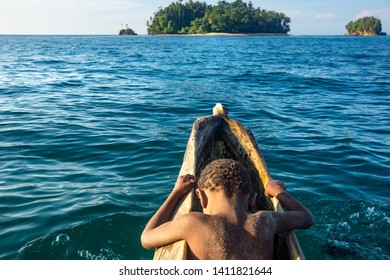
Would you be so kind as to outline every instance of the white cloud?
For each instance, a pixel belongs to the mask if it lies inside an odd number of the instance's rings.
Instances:
[[[0,0],[0,9],[13,9],[34,10],[38,9],[51,10],[75,10],[82,11],[97,12],[125,10],[142,6],[139,1],[135,0],[14,0],[10,1],[6,0]]]
[[[316,14],[311,18],[318,20],[323,20],[332,19],[336,17],[336,15],[334,13],[330,12],[326,13],[320,13]]]
[[[390,8],[386,8],[388,9],[365,10],[360,13],[356,15],[356,19],[362,18],[363,17],[372,16],[377,17],[382,20],[390,20]]]
[[[336,16],[333,12],[321,13],[314,14],[316,13],[305,12],[300,10],[296,10],[289,10],[285,12],[287,15],[293,18],[297,17],[306,18],[310,18],[318,20],[323,20],[332,19],[336,17]]]
[[[127,24],[138,33],[145,33],[146,27],[146,18],[143,14],[145,7],[145,3],[140,0],[0,0],[0,34],[116,34],[121,27],[120,23]]]
[[[294,18],[295,17],[310,17],[314,15],[311,13],[304,12],[300,10],[294,9],[290,9],[292,10],[285,10],[284,13],[290,17]]]

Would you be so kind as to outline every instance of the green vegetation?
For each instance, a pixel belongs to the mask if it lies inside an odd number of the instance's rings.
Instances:
[[[119,35],[136,35],[138,34],[134,32],[134,30],[128,27],[124,28],[126,29],[121,29],[119,33]]]
[[[170,4],[169,6],[164,8],[160,7],[158,11],[154,13],[154,17],[151,17],[147,24],[149,35],[162,34],[201,34],[213,32],[222,33],[270,33],[287,34],[290,30],[290,18],[283,14],[273,11],[267,11],[254,7],[252,2],[246,3],[241,0],[236,0],[230,3],[223,1],[219,1],[215,6],[209,5],[204,2],[195,2],[191,0],[183,4],[181,0]]]
[[[361,18],[354,22],[351,21],[345,26],[348,32],[348,35],[357,36],[370,36],[381,35],[385,35],[387,34],[382,32],[382,25],[380,20],[376,18],[371,16],[372,17],[365,17]]]

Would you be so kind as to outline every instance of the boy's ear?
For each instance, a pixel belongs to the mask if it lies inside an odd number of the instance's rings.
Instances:
[[[249,195],[248,202],[248,211],[251,212],[256,212],[256,203],[257,193],[251,193],[253,194]]]
[[[200,200],[202,208],[204,209],[207,208],[208,203],[208,199],[207,196],[204,191],[197,189],[196,192],[197,195]]]

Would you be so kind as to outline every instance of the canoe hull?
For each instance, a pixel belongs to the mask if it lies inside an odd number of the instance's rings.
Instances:
[[[179,176],[187,174],[191,174],[198,177],[207,164],[216,159],[223,158],[231,158],[242,163],[247,170],[251,178],[253,187],[258,194],[256,204],[259,210],[271,210],[281,212],[285,210],[276,198],[269,199],[264,196],[264,186],[266,186],[271,178],[267,168],[263,157],[252,133],[243,126],[240,122],[230,119],[227,114],[223,109],[215,110],[214,115],[200,118],[195,121],[191,133],[187,146]],[[279,234],[275,239],[275,259],[304,259],[304,256],[294,232]],[[154,260],[182,260],[187,259],[187,243],[184,241],[180,241],[157,249],[154,256]],[[202,211],[199,201],[195,194],[194,189],[184,197],[171,217],[173,219],[179,216],[192,211]]]

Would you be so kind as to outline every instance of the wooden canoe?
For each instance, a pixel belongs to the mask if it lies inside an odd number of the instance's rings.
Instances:
[[[179,176],[186,174],[192,174],[198,177],[206,165],[215,159],[224,158],[232,158],[242,163],[246,168],[251,177],[254,190],[258,192],[257,201],[258,210],[271,210],[280,212],[285,211],[283,207],[276,198],[269,199],[264,196],[264,189],[271,177],[254,137],[250,130],[248,130],[239,122],[229,118],[227,111],[221,104],[217,104],[213,110],[213,115],[200,118],[195,121],[192,130],[186,149],[182,165]],[[291,232],[282,234],[275,237],[275,250],[274,255],[275,259],[305,259],[298,241],[294,233]],[[178,242],[156,249],[154,256],[154,260],[183,260],[187,259],[187,245],[185,241],[178,241]],[[176,217],[192,211],[202,211],[200,205],[199,201],[193,189],[187,196],[182,199],[174,213],[172,219]]]

